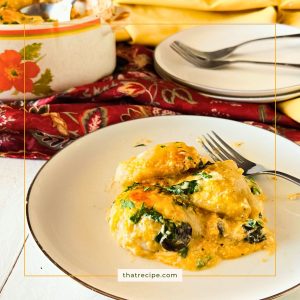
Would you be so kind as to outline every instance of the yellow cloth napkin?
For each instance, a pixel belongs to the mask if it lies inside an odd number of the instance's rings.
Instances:
[[[278,107],[283,113],[287,115],[291,118],[300,123],[300,98],[296,98],[298,99],[295,99],[283,102],[278,103]]]
[[[263,8],[270,6],[276,6],[280,0],[253,0],[249,1],[239,0],[113,0],[117,4],[134,4],[138,5],[159,6],[181,8],[197,10],[208,11],[236,11]]]
[[[129,39],[134,43],[149,45],[156,45],[169,36],[181,30],[202,24],[235,23],[275,23],[277,14],[274,7],[268,7],[263,9],[240,12],[207,12],[194,10],[170,8],[154,6],[146,6],[139,5],[135,6],[126,6],[130,13],[127,19],[120,21],[118,29],[116,32],[117,39],[122,41]]]
[[[278,13],[278,22],[281,23],[293,26],[300,26],[300,9],[298,10],[279,10]]]
[[[251,1],[233,0],[162,0],[115,0],[115,2],[126,8],[130,13],[129,18],[119,23],[115,30],[118,41],[129,41],[142,44],[155,46],[167,37],[181,30],[202,24],[231,23],[275,23],[276,20],[286,24],[300,26],[300,0],[255,0]],[[278,103],[278,108],[284,113],[296,121],[300,123],[300,98],[292,100]],[[279,11],[279,17],[277,20],[277,13],[275,7],[280,2],[281,9]],[[292,11],[286,9],[299,9],[299,11]],[[125,4],[136,4],[134,5],[123,5]]]
[[[280,0],[279,5],[280,9],[287,9],[289,10],[300,9],[300,0]]]
[[[285,114],[294,120],[300,123],[300,98],[299,98],[287,101],[278,103],[278,108]],[[279,9],[278,14],[278,22],[294,26],[300,26],[300,9],[299,11],[295,10],[283,10]],[[286,8],[300,8],[300,0],[282,0],[280,4]]]
[[[115,26],[114,31],[116,38],[117,41],[120,42],[130,41],[131,39],[131,38],[129,34],[124,27],[120,26]]]

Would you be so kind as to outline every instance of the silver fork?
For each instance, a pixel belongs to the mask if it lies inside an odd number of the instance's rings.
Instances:
[[[249,40],[232,46],[217,50],[213,51],[205,51],[197,50],[179,41],[174,41],[173,43],[179,45],[189,51],[193,54],[197,56],[199,56],[209,60],[220,59],[218,58],[223,58],[229,55],[233,52],[238,48],[242,46],[253,42],[267,40],[274,39],[275,37],[273,36],[271,37],[266,37]],[[276,36],[276,39],[296,38],[300,37],[300,33],[296,34],[286,35],[282,35]]]
[[[232,160],[236,162],[238,166],[244,170],[244,175],[253,175],[264,174],[275,175],[281,177],[290,181],[300,186],[300,179],[290,175],[283,172],[272,170],[268,170],[262,166],[255,163],[246,159],[246,158],[241,155],[230,146],[219,136],[212,130],[212,135],[208,134],[207,133],[207,137],[203,136],[202,144],[205,149],[215,161]]]
[[[194,65],[194,66],[202,68],[213,69],[226,66],[227,65],[239,63],[243,63],[265,65],[270,65],[274,66],[275,62],[260,61],[238,60],[208,60],[202,57],[194,55],[188,52],[179,45],[177,44],[172,43],[170,46],[174,51],[187,61]],[[300,64],[299,64],[276,62],[276,66],[293,67],[295,67],[300,68]]]

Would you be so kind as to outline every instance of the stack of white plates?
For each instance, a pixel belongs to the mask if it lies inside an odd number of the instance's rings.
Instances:
[[[196,67],[185,60],[171,49],[170,44],[176,40],[180,41],[196,49],[207,51],[211,51],[235,45],[248,40],[264,37],[284,35],[300,33],[300,29],[284,25],[265,25],[205,25],[192,28],[178,33],[170,37],[157,46],[154,57],[156,70],[163,78],[170,79],[182,84],[195,88],[205,95],[224,100],[263,103],[292,99],[300,96],[300,68],[275,66],[275,61],[289,63],[300,63],[300,38],[276,39],[255,42],[242,46],[225,59],[230,61],[239,59],[274,62],[274,66],[269,65],[246,64],[242,63],[227,65],[226,67],[215,69],[208,69]]]

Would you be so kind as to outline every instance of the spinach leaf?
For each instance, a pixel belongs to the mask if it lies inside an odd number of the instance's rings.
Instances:
[[[153,220],[157,222],[162,223],[164,222],[164,218],[163,218],[162,214],[161,214],[152,208],[153,209],[150,209],[146,208],[145,211],[144,215],[147,216],[148,216]]]
[[[144,212],[145,208],[144,203],[143,203],[140,209],[136,211],[136,213],[130,217],[130,220],[135,224],[136,224],[140,221],[143,216],[145,212],[145,210]]]
[[[136,224],[140,221],[143,216],[148,216],[153,220],[160,223],[163,223],[164,218],[163,218],[162,214],[161,214],[152,208],[149,208],[145,207],[144,203],[143,203],[140,209],[133,215],[130,218],[131,221]]]
[[[155,238],[156,242],[160,243],[163,248],[169,251],[173,251],[178,252],[181,250],[184,254],[183,248],[187,247],[190,241],[192,233],[192,228],[189,223],[183,222],[176,222],[176,223],[168,219],[165,219],[162,227],[159,233]]]
[[[164,218],[162,214],[158,212],[154,209],[145,207],[144,202],[140,209],[136,211],[136,213],[131,216],[130,219],[135,225],[140,221],[143,216],[147,216],[156,222],[162,224],[160,231],[156,236],[154,240],[158,243],[160,243],[163,248],[169,251],[173,251],[177,252],[181,251],[180,254],[184,258],[187,254],[187,250],[183,250],[183,248],[187,248],[187,246],[190,241],[192,233],[192,228],[189,223],[183,222],[174,222],[168,219]]]
[[[244,241],[246,241],[250,243],[251,244],[255,243],[259,243],[267,239],[266,238],[265,234],[262,231],[263,227],[263,223],[259,220],[249,219],[246,223],[242,225],[243,228],[247,235],[244,239]]]
[[[162,187],[162,190],[169,193],[176,195],[183,195],[181,194],[188,195],[193,194],[199,190],[199,188],[197,180],[194,180],[190,181],[185,181],[176,185],[175,185],[168,187]]]

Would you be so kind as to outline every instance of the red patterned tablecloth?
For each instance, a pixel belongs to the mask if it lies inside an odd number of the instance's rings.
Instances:
[[[129,120],[154,116],[179,114],[202,115],[236,120],[274,131],[275,115],[277,120],[277,133],[295,142],[300,144],[300,124],[279,112],[275,113],[274,104],[262,104],[231,102],[221,101],[201,95],[198,91],[161,79],[155,72],[153,68],[152,50],[142,46],[136,45],[119,44],[117,48],[118,62],[117,68],[113,75],[107,77],[95,83],[71,89],[66,93],[42,99],[26,102],[24,111],[24,103],[15,101],[0,103],[0,156],[20,158],[24,157],[24,135],[25,137],[25,150],[27,158],[48,159],[54,154],[79,137],[109,125]],[[24,133],[24,113],[25,119],[25,135]]]

